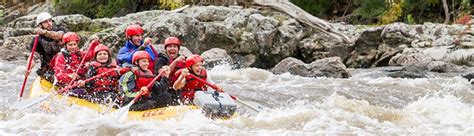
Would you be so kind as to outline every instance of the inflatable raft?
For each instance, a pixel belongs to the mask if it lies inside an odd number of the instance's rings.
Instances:
[[[65,100],[67,104],[72,104],[80,106],[89,108],[97,111],[102,112],[109,109],[109,107],[105,105],[91,102],[84,99],[79,98],[71,96],[66,96],[58,94],[51,94],[52,88],[52,83],[42,78],[38,77],[34,82],[31,87],[29,95],[30,98],[38,97],[48,95],[54,95],[55,100]],[[180,106],[172,106],[141,111],[128,111],[128,120],[164,120],[175,117],[179,116],[181,113],[186,112],[193,110],[199,109],[198,106],[190,105],[184,105]],[[118,110],[114,108],[110,111]]]

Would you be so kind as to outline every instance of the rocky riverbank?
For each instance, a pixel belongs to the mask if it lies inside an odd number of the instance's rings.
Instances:
[[[244,8],[236,6],[227,7],[219,6],[193,6],[182,10],[174,11],[153,10],[129,14],[122,17],[93,19],[80,15],[71,15],[57,16],[53,18],[54,22],[70,31],[78,32],[81,36],[83,44],[90,35],[96,34],[101,38],[101,42],[106,44],[115,49],[120,48],[125,40],[123,31],[129,23],[138,23],[142,24],[147,36],[153,38],[154,44],[159,47],[167,36],[176,36],[180,38],[187,49],[194,53],[204,53],[208,60],[214,62],[225,61],[243,67],[255,67],[269,69],[276,73],[288,72],[302,76],[313,77],[323,76],[334,77],[349,77],[347,68],[368,68],[390,66],[399,66],[406,67],[400,71],[408,71],[412,69],[435,72],[456,72],[469,74],[468,68],[474,66],[474,28],[466,25],[449,25],[428,23],[417,25],[410,25],[402,23],[395,23],[382,26],[358,26],[340,23],[329,24],[336,30],[345,34],[354,41],[348,44],[334,39],[294,19],[282,12],[266,8]],[[50,11],[49,6],[37,5],[38,8],[32,9],[28,15],[15,18],[0,29],[0,59],[10,60],[25,59],[28,54],[26,47],[30,44],[35,16],[39,11]]]

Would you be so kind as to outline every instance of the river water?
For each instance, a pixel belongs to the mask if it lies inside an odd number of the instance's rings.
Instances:
[[[37,107],[24,110],[10,110],[9,105],[15,103],[24,77],[25,61],[0,61],[0,135],[18,134],[35,135],[63,134],[104,135],[159,134],[183,135],[196,134],[212,135],[219,134],[256,135],[302,135],[325,134],[347,135],[358,134],[362,135],[373,134],[409,134],[470,135],[474,134],[474,87],[467,80],[453,74],[434,74],[433,78],[411,79],[391,78],[385,76],[384,69],[391,68],[357,69],[351,69],[352,77],[347,79],[323,78],[308,78],[287,74],[275,75],[265,70],[253,68],[233,69],[227,65],[219,65],[209,71],[209,76],[226,91],[239,97],[244,100],[262,104],[272,108],[255,114],[242,107],[238,108],[239,116],[230,120],[214,120],[207,118],[199,111],[190,111],[177,118],[161,121],[135,121],[122,123],[108,113],[100,113],[83,107],[58,105],[54,110],[49,112]],[[37,75],[30,75],[28,83],[32,83]]]

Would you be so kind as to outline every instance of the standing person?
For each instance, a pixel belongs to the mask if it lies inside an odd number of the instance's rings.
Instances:
[[[60,50],[63,47],[61,43],[62,36],[67,32],[64,28],[58,27],[53,25],[52,16],[48,13],[44,12],[39,14],[36,18],[36,23],[35,21],[36,26],[35,31],[39,36],[36,50],[39,54],[41,63],[40,69],[36,70],[37,75],[51,82],[53,81],[54,71],[53,73],[52,67],[48,65],[52,59]],[[29,74],[34,66],[36,61],[32,61],[32,65],[29,70],[28,68],[26,73]],[[31,44],[28,48],[31,51],[35,41],[34,38]]]
[[[136,51],[133,56],[132,61],[135,66],[131,69],[133,70],[124,74],[120,79],[120,90],[122,90],[125,95],[124,102],[128,103],[138,95],[142,92],[146,93],[129,109],[134,110],[145,110],[160,107],[165,107],[170,103],[171,97],[167,90],[169,83],[169,77],[170,71],[168,67],[163,67],[160,71],[164,71],[164,73],[159,81],[157,81],[152,85],[151,91],[146,87],[155,77],[152,72],[148,69],[150,58],[149,54],[145,51]]]
[[[195,75],[197,77],[206,81],[207,79],[207,74],[206,70],[203,66],[203,63],[204,59],[199,55],[196,54],[186,59],[186,67],[188,68],[183,69],[176,73],[176,74],[180,75],[172,87],[176,90],[180,90],[182,99],[185,103],[190,103],[194,99],[194,95],[196,91],[206,91],[207,87],[205,83],[199,81],[187,75],[191,74]],[[219,87],[218,90],[222,90]]]
[[[179,56],[179,52],[181,44],[180,40],[178,38],[174,37],[169,37],[164,40],[165,55],[161,54],[160,53],[158,57],[155,61],[155,65],[154,68],[156,72],[164,66],[169,65],[170,71],[171,69],[170,76],[170,85],[171,85],[168,91],[170,92],[174,100],[178,100],[180,95],[177,93],[178,92],[171,87],[178,78],[178,76],[174,73],[179,70],[186,67],[185,63],[185,59],[186,60],[184,56]]]
[[[135,52],[141,49],[143,49],[149,54],[151,61],[148,63],[150,63],[149,68],[153,73],[154,71],[154,61],[155,59],[158,55],[155,50],[151,47],[151,38],[147,38],[146,37],[144,41],[143,38],[144,31],[141,26],[137,25],[130,25],[126,28],[125,33],[127,40],[124,47],[122,47],[119,51],[117,56],[118,64],[123,67],[128,66],[126,65],[131,66],[132,62],[132,57]]]
[[[78,46],[79,40],[79,36],[73,32],[69,32],[63,35],[62,42],[65,44],[63,49],[55,56],[50,65],[53,66],[55,79],[56,78],[58,81],[58,85],[65,87],[71,80],[75,80],[80,78],[81,76],[82,78],[85,73],[85,69],[83,68],[79,68],[79,66],[83,57],[85,57],[86,61],[91,59],[91,56],[85,56],[87,52],[84,52],[80,51]]]

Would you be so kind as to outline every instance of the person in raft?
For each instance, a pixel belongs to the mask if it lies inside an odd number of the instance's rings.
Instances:
[[[150,64],[150,58],[149,54],[145,51],[138,51],[133,54],[132,62],[135,65],[132,70],[126,73],[120,78],[120,82],[119,89],[123,92],[124,96],[124,104],[128,103],[141,93],[145,93],[137,102],[130,107],[130,110],[136,111],[140,111],[155,108],[168,106],[171,100],[171,95],[167,91],[169,84],[169,76],[170,72],[169,67],[165,66],[158,73],[164,72],[158,81],[154,82],[151,88],[146,87],[155,77],[152,72],[148,68]]]
[[[112,57],[112,53],[108,47],[102,44],[101,44],[94,48],[94,57],[92,61],[86,64],[87,71],[84,78],[88,79],[100,75],[102,75],[86,83],[82,80],[78,81],[80,85],[85,85],[83,89],[78,89],[73,92],[78,96],[84,98],[96,103],[101,103],[118,102],[118,90],[117,92],[118,86],[118,81],[119,77],[130,70],[130,68],[119,68],[116,62]]]
[[[171,72],[170,73],[170,87],[168,90],[172,96],[173,100],[175,100],[177,105],[177,103],[180,98],[178,92],[171,87],[178,78],[178,76],[174,73],[177,71],[186,67],[185,63],[185,59],[186,60],[184,56],[179,56],[179,52],[181,44],[180,40],[176,37],[169,37],[165,39],[164,43],[165,53],[164,55],[160,53],[157,59],[155,59],[155,65],[154,67],[156,72],[164,66],[169,66]]]
[[[158,53],[154,49],[151,44],[151,38],[147,38],[146,37],[144,41],[143,38],[144,31],[141,26],[134,24],[132,24],[127,27],[125,31],[125,35],[127,40],[124,47],[120,48],[120,49],[117,56],[118,63],[121,67],[132,66],[133,62],[132,61],[133,54],[137,51],[143,49],[149,54],[151,61],[149,62],[150,64],[148,69],[150,69],[154,74],[154,61],[158,55]]]
[[[79,36],[75,33],[69,32],[63,35],[62,41],[65,45],[57,55],[51,60],[50,65],[53,66],[55,78],[58,80],[58,85],[62,87],[67,86],[70,82],[81,78],[85,73],[85,69],[79,66],[83,57],[87,57],[85,59],[86,62],[92,59],[92,55],[86,56],[85,52],[79,50],[78,44],[79,42]],[[99,43],[97,42],[93,42],[90,44]]]
[[[53,69],[51,65],[49,65],[53,58],[60,50],[63,46],[61,42],[63,35],[66,31],[64,28],[54,25],[51,14],[46,12],[42,12],[36,17],[36,21],[35,23],[36,27],[34,31],[38,34],[37,47],[35,51],[39,54],[41,63],[40,68],[36,71],[37,75],[44,79],[48,80],[49,82],[53,82],[54,73]],[[32,61],[31,67],[27,70],[26,74],[28,74],[32,71],[30,70],[35,67],[35,61]],[[31,51],[35,43],[34,37],[31,43],[27,48]]]
[[[188,104],[191,103],[194,98],[194,95],[196,91],[204,91],[208,90],[206,84],[197,80],[187,75],[192,74],[199,78],[204,80],[205,82],[207,79],[207,74],[206,70],[203,66],[203,63],[204,59],[199,55],[195,54],[190,57],[187,58],[185,63],[187,68],[181,70],[175,73],[179,75],[179,76],[175,83],[174,83],[173,87],[175,90],[179,90],[181,93],[181,100]],[[219,87],[218,90],[222,90]]]

